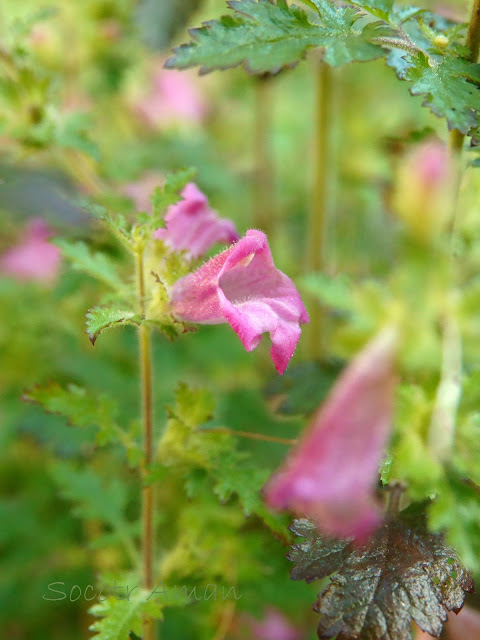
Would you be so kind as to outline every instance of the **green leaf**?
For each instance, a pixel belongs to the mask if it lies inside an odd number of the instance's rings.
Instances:
[[[428,107],[437,117],[446,117],[449,129],[457,129],[462,133],[467,134],[471,128],[477,126],[480,113],[480,64],[474,64],[462,58],[451,56],[444,56],[439,59],[429,58],[422,53],[416,54],[407,54],[404,58],[408,66],[404,71],[400,72],[399,77],[413,83],[410,91],[412,95],[424,95],[423,105]]]
[[[22,399],[27,402],[40,405],[48,412],[64,416],[72,426],[85,427],[96,426],[106,433],[110,433],[116,428],[115,417],[117,410],[115,402],[109,397],[103,394],[95,394],[72,384],[64,388],[55,382],[44,386],[36,386],[23,394]]]
[[[109,257],[100,252],[92,252],[84,242],[77,242],[73,243],[66,240],[59,239],[54,242],[61,250],[64,257],[70,260],[74,269],[86,273],[94,278],[103,282],[115,290],[123,289],[124,284],[118,275],[114,264]]]
[[[307,541],[293,546],[289,558],[297,564],[292,571],[292,579],[310,582],[331,575],[330,582],[320,594],[314,608],[319,613],[318,638],[325,639],[336,636],[345,640],[356,640],[364,637],[370,640],[383,640],[388,637],[397,640],[411,640],[411,623],[413,619],[424,631],[436,637],[440,635],[446,617],[445,610],[457,611],[462,607],[466,591],[473,592],[473,581],[459,560],[454,550],[446,545],[441,535],[429,533],[425,525],[425,515],[421,506],[413,505],[401,513],[395,521],[388,521],[363,545],[354,544],[351,540],[324,539],[312,524],[305,520],[295,521],[292,530]]]
[[[388,21],[389,16],[391,11],[393,7],[393,0],[352,0],[352,4],[360,7],[375,16]]]
[[[335,7],[326,1],[317,3],[321,24],[310,22],[307,13],[294,5],[289,6],[285,0],[279,0],[276,4],[267,0],[235,0],[228,3],[235,12],[235,16],[223,16],[218,20],[204,23],[202,27],[190,31],[194,41],[176,48],[172,57],[167,60],[166,67],[184,69],[200,65],[200,73],[206,73],[216,69],[225,69],[242,65],[251,73],[278,72],[284,67],[294,66],[311,48],[325,47],[324,60],[334,66],[357,60],[362,61],[370,60],[383,56],[385,51],[379,46],[370,42],[371,38],[392,33],[390,29],[381,23],[369,23],[363,27],[353,28],[360,15],[358,10],[351,7]]]
[[[136,590],[130,594],[129,599],[118,599],[114,597],[107,598],[104,602],[94,605],[90,610],[90,614],[102,618],[90,625],[90,630],[96,632],[95,640],[126,640],[131,632],[137,635],[142,634],[142,618],[146,615],[158,620],[163,618],[162,611],[163,607],[158,600],[152,599],[148,600],[150,592],[143,590]]]
[[[67,463],[57,462],[52,468],[51,472],[54,480],[58,486],[63,498],[75,504],[73,513],[84,520],[95,519],[111,526],[116,526],[124,520],[124,511],[127,500],[126,486],[116,478],[111,478],[107,484],[89,468],[79,469]]]
[[[95,307],[86,314],[87,323],[86,321],[87,333],[93,345],[101,333],[107,329],[127,325],[134,325],[138,326],[143,320],[141,316],[130,310],[107,307]]]
[[[194,179],[196,172],[193,168],[183,170],[168,175],[164,186],[156,188],[152,197],[153,209],[153,213],[150,224],[153,228],[157,228],[162,225],[165,213],[168,207],[179,201],[181,197],[180,193],[186,185]]]

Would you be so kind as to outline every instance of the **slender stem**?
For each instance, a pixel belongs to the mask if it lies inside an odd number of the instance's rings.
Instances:
[[[153,417],[152,384],[151,339],[149,326],[141,324],[139,328],[139,340],[142,410],[142,418],[144,438],[144,466],[142,495],[143,499],[142,516],[143,529],[142,546],[143,566],[142,585],[147,591],[152,591],[154,587],[153,567],[154,563],[154,494],[153,485],[145,483],[145,478],[149,468],[153,461]],[[139,312],[143,317],[145,314],[145,290],[143,248],[137,250],[137,291]],[[154,640],[155,636],[154,619],[145,617],[143,625],[143,640]]]
[[[480,0],[473,0],[471,15],[466,40],[466,44],[470,52],[470,59],[472,62],[476,62],[478,58],[480,49]]]
[[[455,225],[455,213],[461,179],[461,157],[465,135],[455,129],[450,132],[450,137],[449,141],[452,158],[455,165],[455,193],[452,205],[453,209],[451,228],[452,233]],[[480,0],[473,0],[473,2],[467,35],[465,44],[469,52],[468,59],[472,62],[476,62],[478,58],[480,49]]]
[[[308,272],[325,270],[325,243],[329,193],[328,189],[330,173],[330,136],[332,75],[330,67],[319,60],[316,64],[315,130],[314,143],[314,170],[311,209],[308,230],[307,263],[306,268]],[[316,299],[311,301],[310,307],[309,346],[311,358],[320,358],[322,354],[323,340],[322,332],[323,328],[322,308]]]
[[[387,519],[392,521],[396,517],[400,510],[401,500],[406,488],[404,484],[399,482],[397,482],[388,487],[389,493],[387,510],[386,511]]]
[[[255,143],[255,162],[254,187],[254,226],[262,230],[268,235],[273,229],[273,190],[274,174],[271,139],[272,103],[272,79],[267,75],[255,78],[255,123],[254,127]]]
[[[241,431],[227,428],[223,427],[216,427],[208,428],[202,428],[202,431],[206,431],[226,434],[251,439],[264,441],[288,445],[293,445],[297,444],[298,440],[294,439],[281,438],[274,436],[270,436],[258,433],[253,432]]]
[[[462,389],[461,381],[462,373],[462,344],[460,330],[457,323],[452,317],[445,319],[444,325],[443,342],[442,369],[440,383],[438,387],[429,432],[429,445],[431,450],[438,459],[442,461],[446,460],[451,453],[454,441],[457,411]]]

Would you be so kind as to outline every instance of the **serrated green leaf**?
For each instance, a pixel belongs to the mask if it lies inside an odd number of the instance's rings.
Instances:
[[[95,307],[86,314],[87,323],[86,321],[87,333],[93,345],[98,337],[104,330],[125,325],[134,325],[138,326],[143,320],[141,316],[130,310],[107,307]]]
[[[79,469],[70,464],[57,462],[51,469],[52,476],[59,488],[63,498],[75,503],[74,514],[84,519],[95,519],[112,526],[118,525],[124,518],[124,512],[127,496],[126,487],[116,478],[111,478],[107,484],[89,468]]]
[[[423,105],[428,107],[437,117],[446,117],[449,129],[456,129],[466,135],[471,128],[477,126],[480,112],[480,64],[474,64],[462,58],[451,56],[444,56],[439,59],[429,58],[422,53],[415,54],[407,54],[403,57],[408,66],[398,76],[413,83],[410,91],[412,95],[424,95]]]
[[[94,278],[103,282],[115,290],[123,288],[124,284],[117,273],[115,265],[111,259],[106,255],[100,252],[92,252],[84,242],[70,242],[59,238],[55,243],[61,250],[64,257],[71,261],[73,267],[77,270],[86,273]]]
[[[353,61],[373,60],[384,55],[384,50],[379,46],[370,42],[371,38],[392,33],[385,24],[371,23],[357,29],[352,28],[359,17],[358,10],[351,7],[332,7],[328,2],[317,2],[321,24],[310,22],[306,12],[294,5],[289,6],[283,0],[273,3],[268,0],[241,0],[229,2],[230,7],[236,12],[234,16],[223,16],[218,20],[205,23],[202,27],[190,31],[194,41],[176,48],[172,57],[167,60],[166,67],[184,69],[200,65],[200,73],[242,65],[252,73],[277,72],[284,67],[294,66],[311,48],[325,47],[324,60],[334,66]]]
[[[55,382],[44,386],[38,385],[23,394],[22,399],[28,402],[40,405],[48,412],[64,416],[72,426],[85,427],[96,426],[109,432],[115,428],[115,417],[117,409],[115,402],[105,394],[95,394],[75,385],[70,385],[64,388]]]
[[[91,614],[102,619],[95,622],[90,626],[90,630],[96,632],[95,640],[126,640],[131,632],[142,635],[142,618],[146,615],[158,620],[163,618],[163,606],[158,600],[152,599],[148,600],[150,593],[143,589],[132,593],[128,599],[117,599],[113,597],[107,598],[104,602],[94,605],[90,610]]]
[[[393,7],[393,0],[355,0],[351,3],[360,7],[365,10],[371,14],[384,20],[388,20],[390,13]]]
[[[163,187],[157,187],[154,192],[152,197],[153,209],[153,213],[150,219],[150,225],[154,228],[159,228],[162,224],[165,213],[168,207],[178,202],[181,198],[180,193],[186,185],[194,179],[196,172],[194,168],[188,168],[168,175]]]

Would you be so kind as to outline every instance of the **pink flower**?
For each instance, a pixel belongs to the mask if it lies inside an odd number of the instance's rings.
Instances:
[[[287,460],[282,470],[269,481],[266,488],[266,499],[273,508],[282,509],[289,508],[298,513],[312,518],[323,533],[340,537],[366,538],[379,523],[381,518],[374,501],[374,489],[378,476],[378,471],[390,431],[395,383],[393,364],[395,341],[395,331],[386,328],[368,344],[341,375],[323,406],[318,411],[309,430]]]
[[[137,211],[152,213],[152,203],[151,198],[155,188],[164,184],[164,178],[162,174],[153,171],[143,174],[138,180],[124,185],[121,189],[122,192],[133,201]]]
[[[48,284],[53,282],[58,274],[60,263],[60,252],[58,248],[48,242],[51,232],[45,221],[39,217],[30,221],[25,233],[24,239],[17,245],[6,251],[0,258],[0,270],[4,273],[20,280],[34,280]]]
[[[287,618],[281,613],[272,607],[266,608],[264,619],[260,622],[253,620],[250,622],[250,626],[252,635],[250,637],[256,640],[300,640],[301,635],[297,629],[291,625]]]
[[[160,126],[175,121],[187,121],[198,124],[204,119],[206,112],[206,105],[199,92],[188,73],[163,69],[163,63],[160,63],[154,74],[152,88],[148,94],[138,101],[135,107],[138,113],[149,126]]]
[[[262,333],[269,332],[272,343],[271,356],[278,372],[282,374],[294,352],[301,332],[300,325],[309,322],[308,315],[293,281],[275,267],[265,234],[257,230],[249,230],[246,235],[235,244],[205,263],[201,268],[178,281],[173,287],[171,300],[173,313],[181,320],[205,324],[229,323],[237,334],[248,352],[252,350],[260,343]]]
[[[447,640],[480,640],[480,612],[468,606],[464,606],[458,614],[452,612],[448,612],[448,619],[444,626],[444,630],[441,637]],[[418,629],[415,636],[415,640],[431,640],[432,636]]]
[[[232,243],[237,241],[239,237],[234,224],[230,220],[221,218],[209,207],[207,198],[194,183],[188,183],[182,192],[182,200],[169,208],[165,217],[166,228],[158,229],[154,234],[154,238],[162,239],[175,250],[187,250],[190,257],[196,258],[205,253],[216,243]]]

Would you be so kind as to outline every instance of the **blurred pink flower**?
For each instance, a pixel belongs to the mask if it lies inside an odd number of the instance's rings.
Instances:
[[[199,91],[189,75],[183,71],[171,71],[163,68],[163,63],[159,63],[154,73],[151,90],[136,103],[135,109],[140,116],[148,125],[156,127],[178,121],[185,121],[198,124],[202,122],[206,114],[206,104]]]
[[[133,182],[125,184],[121,189],[122,192],[134,202],[137,211],[151,213],[153,208],[151,198],[155,188],[163,185],[164,181],[163,175],[157,172],[152,171],[144,174],[137,180]]]
[[[374,489],[378,476],[378,471],[390,431],[395,383],[393,363],[396,338],[393,329],[385,329],[374,338],[355,358],[341,375],[328,397],[315,416],[311,427],[288,458],[282,470],[272,477],[265,489],[266,500],[274,509],[289,509],[313,519],[324,534],[340,537],[353,537],[364,540],[382,520],[374,501]]]
[[[301,332],[300,325],[309,322],[308,315],[297,290],[291,279],[275,267],[265,234],[257,230],[248,230],[246,236],[204,264],[201,268],[178,281],[173,288],[171,301],[173,313],[181,320],[203,324],[229,323],[237,334],[248,352],[252,350],[260,343],[262,333],[269,332],[272,343],[271,356],[278,372],[282,374],[293,354]]]
[[[441,637],[447,640],[480,640],[480,612],[465,605],[458,614],[452,612],[448,612],[448,621],[445,623],[444,630]],[[427,633],[417,629],[415,640],[431,640],[432,636]]]
[[[166,227],[155,231],[154,238],[162,239],[171,247],[176,250],[187,250],[190,257],[196,258],[205,253],[214,245],[218,243],[226,243],[230,244],[239,240],[239,236],[234,225],[230,220],[221,218],[209,207],[207,198],[194,183],[188,183],[182,191],[182,200],[174,205],[170,206],[165,217]]]
[[[411,158],[412,164],[412,169],[423,183],[427,187],[433,188],[437,185],[441,185],[449,176],[449,162],[448,151],[446,145],[439,141],[430,141],[419,146],[415,151]]]
[[[58,274],[60,265],[60,252],[58,248],[47,241],[52,235],[47,223],[42,218],[35,218],[28,224],[21,242],[8,250],[0,257],[0,271],[19,280],[33,280],[51,284]]]
[[[289,621],[283,614],[272,607],[268,607],[265,611],[264,619],[260,622],[253,619],[250,621],[251,635],[252,640],[301,640],[301,634]]]

